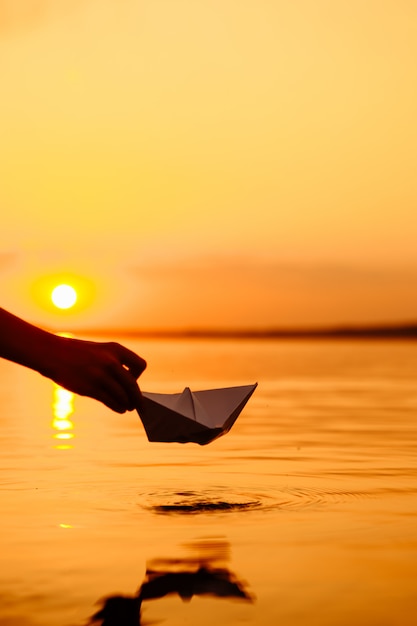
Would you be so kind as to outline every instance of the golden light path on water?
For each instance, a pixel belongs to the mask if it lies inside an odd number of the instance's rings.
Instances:
[[[71,417],[74,412],[74,394],[54,383],[52,405],[53,418],[52,427],[54,430],[53,436],[59,442],[56,446],[57,449],[68,449],[72,448],[71,440],[74,438],[74,424]]]

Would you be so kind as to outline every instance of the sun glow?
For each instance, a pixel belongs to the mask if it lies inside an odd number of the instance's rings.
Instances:
[[[43,322],[46,325],[55,323],[58,315],[70,316],[74,319],[82,314],[89,309],[100,306],[100,302],[97,302],[97,290],[95,281],[75,272],[63,271],[58,271],[52,274],[44,273],[42,269],[37,269],[37,276],[31,284],[31,296],[33,301],[39,309],[49,316],[49,322],[46,316]]]
[[[74,306],[77,300],[77,294],[74,288],[67,284],[60,284],[54,288],[52,292],[51,297],[53,303],[57,308],[64,309],[68,309]]]

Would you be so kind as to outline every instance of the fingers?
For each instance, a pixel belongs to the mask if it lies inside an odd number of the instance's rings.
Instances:
[[[69,387],[76,393],[89,396],[101,402],[114,411],[121,413],[135,408],[140,404],[141,394],[136,380],[146,367],[146,362],[134,352],[115,342],[98,344],[94,342],[83,342],[79,340],[72,340],[78,343],[68,344],[76,347],[75,354],[63,378],[63,386]]]
[[[114,383],[118,385],[118,406],[124,406],[124,410],[132,410],[141,404],[141,394],[138,386],[136,380],[146,368],[146,361],[140,357],[134,352],[125,347],[120,344],[114,343],[111,346],[119,361],[114,363],[111,370]],[[124,404],[122,404],[122,395],[124,400]],[[115,392],[115,387],[113,384],[113,389]]]
[[[95,394],[95,399],[99,401],[112,410],[118,413],[125,413],[127,409],[126,404],[117,400],[117,393],[113,393],[109,390],[105,389],[101,389],[100,392]]]
[[[141,395],[135,381],[128,371],[119,366],[121,371],[120,375],[109,371],[107,376],[101,380],[99,385],[97,385],[93,397],[100,401],[113,410],[119,413],[123,413],[134,409],[137,403],[137,397]]]
[[[139,356],[134,352],[123,346],[119,344],[113,344],[116,354],[122,364],[127,367],[132,376],[136,379],[141,375],[147,366],[146,361]]]
[[[132,410],[140,403],[141,395],[140,391],[135,378],[129,370],[117,363],[113,368],[112,374],[114,378],[114,382],[117,383],[126,400],[126,410]]]

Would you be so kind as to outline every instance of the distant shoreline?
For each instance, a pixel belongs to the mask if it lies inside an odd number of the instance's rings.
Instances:
[[[269,340],[274,339],[353,339],[358,340],[362,339],[417,340],[417,323],[400,325],[339,326],[319,328],[272,328],[256,329],[252,328],[244,329],[206,329],[202,328],[184,329],[112,329],[108,328],[84,329],[74,329],[73,332],[78,335],[91,335],[105,337],[128,337],[148,339],[249,339]]]

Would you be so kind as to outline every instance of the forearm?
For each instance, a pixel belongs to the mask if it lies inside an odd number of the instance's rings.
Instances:
[[[50,376],[48,364],[51,362],[52,355],[58,350],[59,337],[35,326],[17,317],[5,310],[0,308],[0,355],[1,357],[37,371],[46,376]]]

